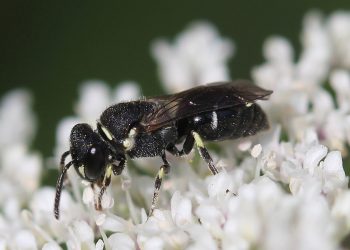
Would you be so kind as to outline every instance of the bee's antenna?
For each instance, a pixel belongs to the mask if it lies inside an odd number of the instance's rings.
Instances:
[[[72,161],[69,162],[65,165],[64,166],[65,158],[69,155],[69,151],[68,151],[64,153],[63,154],[61,158],[60,165],[61,169],[61,173],[57,181],[56,188],[55,200],[54,205],[54,214],[56,219],[59,219],[59,206],[61,193],[63,185],[63,181],[66,173],[69,168],[73,163]]]
[[[67,157],[70,153],[70,151],[67,151],[63,153],[61,157],[60,164],[60,170],[62,171],[64,167],[65,163],[66,156]]]

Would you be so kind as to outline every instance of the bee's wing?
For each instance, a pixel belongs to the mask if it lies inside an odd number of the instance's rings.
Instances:
[[[154,102],[156,106],[155,110],[148,115],[144,117],[141,123],[147,133],[168,125],[177,120],[188,117],[194,116],[203,112],[210,111],[241,105],[246,105],[255,101],[256,100],[266,100],[273,91],[265,90],[254,85],[248,81],[240,80],[231,82],[219,82],[200,86],[172,95],[161,96],[148,99],[148,101]]]

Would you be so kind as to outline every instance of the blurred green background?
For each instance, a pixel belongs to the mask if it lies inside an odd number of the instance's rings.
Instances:
[[[24,87],[30,90],[34,96],[34,109],[39,119],[39,126],[34,147],[39,150],[46,156],[50,156],[54,145],[56,125],[60,119],[73,113],[72,107],[78,95],[77,91],[79,84],[88,79],[101,79],[112,85],[125,80],[134,80],[141,84],[144,95],[160,94],[162,90],[157,74],[156,64],[150,55],[150,44],[155,38],[164,37],[171,40],[193,20],[208,20],[218,28],[222,36],[233,39],[236,46],[236,54],[230,63],[231,75],[236,78],[249,78],[251,68],[262,62],[262,43],[270,35],[279,34],[289,38],[298,52],[300,47],[299,38],[304,14],[310,10],[317,9],[326,14],[339,9],[349,9],[350,1],[272,1],[265,1],[141,1],[137,2],[97,1],[12,1],[2,2],[0,10],[1,48],[0,65],[0,95],[13,88]]]

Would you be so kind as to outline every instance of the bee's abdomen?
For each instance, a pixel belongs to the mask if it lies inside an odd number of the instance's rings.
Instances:
[[[202,113],[194,117],[188,119],[188,128],[193,128],[196,132],[200,134],[203,139],[209,141],[216,141],[230,139],[234,139],[253,135],[260,131],[268,128],[269,127],[266,115],[259,105],[255,104],[244,105]]]

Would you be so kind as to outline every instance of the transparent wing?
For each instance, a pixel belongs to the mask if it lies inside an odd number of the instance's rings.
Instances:
[[[147,133],[168,125],[177,120],[193,116],[208,111],[214,111],[220,109],[242,105],[246,105],[257,100],[266,100],[271,95],[272,91],[266,90],[252,84],[251,82],[243,80],[236,80],[238,81],[226,82],[218,82],[200,86],[172,95],[168,95],[146,99],[149,101],[156,103],[156,109],[147,116],[145,116],[141,122]]]

